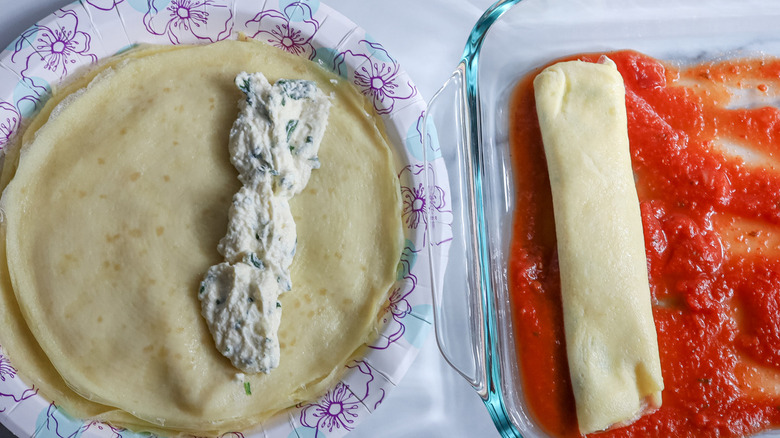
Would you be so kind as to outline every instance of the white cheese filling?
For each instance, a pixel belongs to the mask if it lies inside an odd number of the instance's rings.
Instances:
[[[219,351],[245,373],[268,372],[279,365],[280,348],[277,334],[282,311],[278,296],[291,289],[290,269],[297,243],[295,224],[289,206],[290,198],[304,189],[313,169],[320,168],[317,154],[327,123],[331,101],[312,81],[280,79],[272,86],[261,73],[250,74],[243,72],[236,77],[236,84],[246,96],[239,103],[239,114],[231,129],[229,147],[231,162],[239,172],[239,180],[244,184],[232,199],[227,233],[218,244],[218,250],[225,258],[224,262],[209,268],[199,290],[202,311]]]

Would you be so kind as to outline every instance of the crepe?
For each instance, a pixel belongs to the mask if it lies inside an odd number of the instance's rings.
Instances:
[[[602,430],[618,423],[630,422],[640,414],[647,403],[660,407],[663,385],[656,334],[652,313],[640,209],[633,177],[629,147],[623,81],[613,62],[605,58],[599,64],[576,61],[559,63],[545,69],[534,80],[535,99],[551,184],[559,258],[566,347],[580,431],[586,433]]]
[[[332,385],[345,364],[364,343],[376,336],[379,311],[393,282],[402,246],[400,195],[392,157],[382,126],[359,91],[310,62],[259,43],[228,41],[205,46],[145,50],[115,60],[58,96],[59,100],[94,77],[86,90],[75,93],[49,115],[51,103],[31,127],[17,164],[11,153],[2,180],[10,181],[2,196],[2,265],[0,342],[23,375],[73,416],[96,417],[136,429],[215,434],[248,427],[297,402],[310,399]],[[222,260],[216,246],[226,231],[231,198],[241,185],[229,161],[228,136],[242,95],[232,82],[240,71],[262,71],[271,82],[281,78],[314,80],[334,103],[319,154],[321,165],[305,190],[290,203],[298,231],[297,251],[291,269],[294,288],[280,299],[285,312],[280,326],[281,364],[270,374],[241,375],[217,350],[200,311],[197,288],[208,267]]]

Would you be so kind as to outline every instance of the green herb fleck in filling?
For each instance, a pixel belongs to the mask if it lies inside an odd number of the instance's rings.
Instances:
[[[287,124],[286,126],[287,140],[289,142],[291,138],[293,132],[297,126],[298,124],[298,120],[290,120]]]

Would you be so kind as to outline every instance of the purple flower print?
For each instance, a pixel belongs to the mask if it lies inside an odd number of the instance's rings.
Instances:
[[[6,378],[13,379],[16,375],[16,370],[11,364],[9,360],[4,356],[0,354],[0,381],[6,382]]]
[[[160,36],[166,35],[172,44],[180,44],[186,41],[187,37],[191,35],[202,41],[215,42],[227,38],[232,31],[233,17],[232,9],[227,1],[209,0],[173,0],[162,10],[158,9],[154,0],[148,0],[148,9],[143,18],[144,25],[149,33]]]
[[[358,417],[358,412],[361,400],[356,397],[344,383],[339,382],[334,388],[330,390],[320,399],[318,403],[312,403],[304,405],[300,415],[300,422],[304,427],[315,429],[315,438],[321,436],[322,432],[326,431],[329,433],[336,429],[343,429],[348,432],[354,428],[355,419]]]
[[[412,260],[416,251],[407,246],[402,253],[400,263],[399,269],[403,274],[403,281],[395,283],[399,286],[393,288],[389,298],[388,303],[382,311],[383,319],[383,324],[386,324],[383,334],[370,348],[380,350],[388,349],[389,345],[401,339],[406,331],[406,327],[403,322],[403,319],[412,312],[412,307],[407,299],[410,294],[414,291],[417,285],[417,276],[411,273]]]
[[[354,84],[371,100],[376,111],[380,114],[387,114],[391,113],[397,100],[405,100],[414,97],[417,93],[416,87],[409,81],[401,83],[399,64],[394,60],[380,44],[361,39],[359,44],[367,46],[367,52],[377,55],[373,57],[363,53],[358,53],[348,50],[337,55],[334,61],[334,71],[341,73],[345,62],[350,58],[358,58],[350,65],[360,65],[354,72]],[[389,60],[388,62],[382,61],[380,57]]]
[[[356,360],[346,366],[352,371],[352,375],[350,379],[349,387],[353,394],[360,395],[360,401],[366,405],[369,401],[373,404],[374,410],[383,402],[386,392],[379,381],[374,377],[372,369],[367,362],[360,360]]]
[[[47,408],[45,421],[43,425],[47,431],[55,433],[53,434],[60,438],[68,438],[75,437],[80,431],[80,427],[74,432],[68,435],[62,435],[68,432],[60,432],[60,426],[59,421],[57,417],[58,413],[58,409],[54,403],[50,403],[49,407]],[[63,425],[63,429],[67,428]]]
[[[108,11],[113,9],[119,4],[125,0],[86,0],[87,3],[97,9],[104,11]]]
[[[13,388],[13,385],[2,385],[0,388],[0,413],[4,412],[10,407],[37,394],[38,390],[34,388],[27,388],[21,391],[9,389],[9,388]],[[10,383],[10,381],[16,379],[16,369],[12,366],[10,362],[4,355],[0,354],[0,382],[5,382]]]
[[[4,148],[11,140],[18,129],[21,121],[21,116],[15,106],[7,102],[0,101],[0,149]],[[0,379],[3,379],[3,363],[0,358]]]
[[[10,403],[17,404],[36,395],[38,393],[38,389],[34,388],[27,388],[20,393],[7,393],[0,387],[0,413],[5,412],[10,406],[5,403]]]
[[[451,211],[446,204],[444,190],[436,184],[435,175],[432,166],[428,166],[430,189],[426,190],[423,182],[420,182],[415,185],[409,186],[403,185],[404,178],[413,175],[421,179],[420,175],[426,168],[422,165],[415,164],[404,167],[399,174],[399,178],[402,182],[401,187],[402,203],[403,201],[402,216],[407,227],[411,229],[416,229],[422,225],[427,232],[428,218],[431,212],[435,219],[440,215],[445,214],[450,215]],[[423,246],[425,245],[427,236],[423,237]],[[437,246],[443,242],[436,242]],[[433,211],[429,211],[432,207]]]
[[[317,437],[329,434],[336,430],[343,434],[353,429],[362,412],[366,412],[367,406],[371,404],[374,410],[383,402],[386,394],[382,381],[374,376],[374,371],[368,363],[362,360],[353,360],[345,366],[349,370],[344,379],[315,403],[297,405],[301,408],[299,420],[302,426],[314,430],[314,436]]]
[[[422,160],[423,154],[427,154],[426,161],[432,161],[441,156],[441,148],[439,144],[435,129],[435,126],[431,120],[428,121],[426,130],[425,118],[426,112],[422,110],[415,126],[415,130],[417,134],[417,141],[419,142],[420,152],[420,156],[416,157]]]
[[[97,421],[93,420],[84,424],[79,430],[78,433],[80,434],[88,430],[93,428],[99,430],[110,430],[112,438],[122,438],[121,432],[127,429],[120,428],[116,428],[110,425]]]
[[[22,51],[26,42],[30,43],[34,51],[27,56],[25,67],[20,73],[27,85],[34,89],[44,88],[35,84],[29,75],[32,66],[40,66],[58,75],[60,82],[68,73],[69,67],[75,64],[80,65],[86,62],[93,63],[97,62],[97,57],[89,52],[91,43],[91,35],[79,30],[79,21],[75,11],[63,9],[55,12],[56,20],[51,26],[34,25],[22,34],[16,43],[14,52],[11,57],[12,62]]]
[[[316,56],[316,51],[311,41],[321,25],[312,16],[312,11],[310,6],[302,2],[294,2],[284,8],[282,12],[275,10],[266,10],[256,15],[253,19],[246,22],[247,27],[251,23],[257,23],[260,29],[251,37],[265,42],[273,46],[295,55],[304,57],[311,60]],[[302,18],[293,26],[291,22],[293,16]]]
[[[76,438],[82,436],[86,431],[97,429],[99,432],[105,430],[111,433],[111,438],[122,438],[122,432],[127,429],[117,428],[98,421],[91,421],[87,422],[71,418],[61,411],[54,403],[50,403],[45,413],[45,418],[43,411],[39,416],[38,422],[42,423],[40,427],[33,436],[41,436],[65,438]]]
[[[425,214],[426,203],[425,196],[425,190],[422,183],[419,183],[417,187],[402,187],[403,208],[402,215],[407,226],[407,227],[416,229],[419,225],[420,221],[427,222]]]

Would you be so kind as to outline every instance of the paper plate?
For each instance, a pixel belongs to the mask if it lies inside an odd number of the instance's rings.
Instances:
[[[287,409],[252,430],[227,433],[225,437],[339,437],[354,429],[358,422],[379,407],[391,389],[397,385],[419,351],[432,326],[430,263],[434,263],[443,272],[452,229],[437,233],[437,242],[425,242],[429,220],[448,226],[452,220],[447,175],[441,159],[430,160],[439,155],[436,141],[430,143],[427,167],[423,163],[422,121],[426,106],[417,89],[393,57],[364,30],[317,0],[302,1],[210,0],[81,0],[57,11],[26,30],[0,54],[0,148],[4,148],[44,104],[52,89],[80,70],[140,43],[163,44],[205,44],[246,35],[320,64],[348,80],[366,96],[383,119],[396,156],[396,168],[402,191],[405,246],[400,262],[398,278],[383,309],[384,325],[379,338],[369,345],[364,356],[347,364],[339,381],[318,399]],[[0,346],[0,421],[16,435],[46,437],[124,437],[147,436],[94,421],[70,418],[54,401],[46,399],[38,390],[25,384]]]

